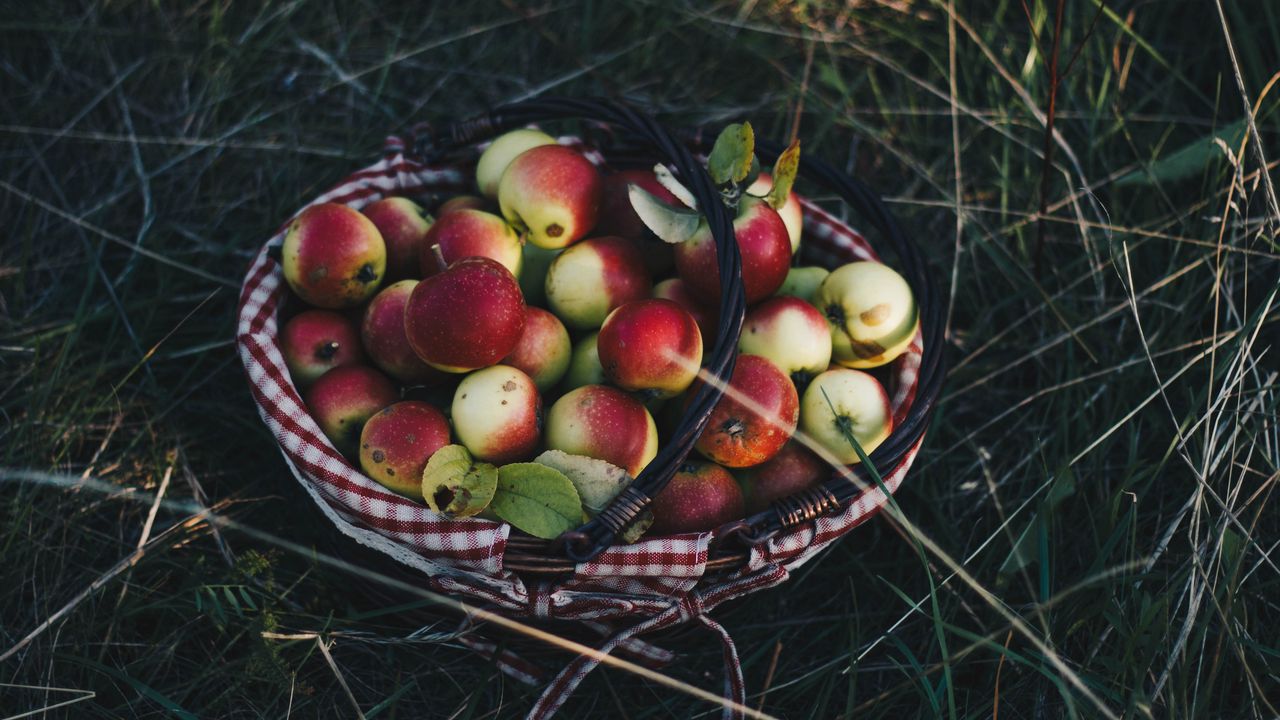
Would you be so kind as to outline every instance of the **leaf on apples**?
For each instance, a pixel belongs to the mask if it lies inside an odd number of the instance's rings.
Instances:
[[[628,191],[631,203],[641,221],[660,239],[671,244],[679,244],[691,238],[697,231],[701,218],[698,212],[685,208],[676,208],[664,202],[642,188],[634,184],[629,184]]]
[[[798,173],[800,153],[800,142],[796,138],[778,158],[775,163],[771,174],[773,185],[767,197],[768,204],[776,210],[786,203],[787,199]]]
[[[665,165],[659,163],[654,166],[653,171],[659,184],[676,196],[686,207],[697,210],[698,206],[696,199],[688,188],[683,185]]]
[[[741,184],[750,173],[754,154],[754,134],[750,122],[738,124],[730,124],[718,135],[708,159],[708,170],[715,185]]]
[[[436,451],[429,460],[423,472],[422,488],[424,499],[432,510],[450,517],[469,517],[479,514],[488,507],[494,497],[497,486],[498,469],[489,463],[475,463],[466,448],[460,445],[447,445]]]
[[[497,470],[497,491],[489,508],[502,520],[531,535],[544,539],[552,539],[580,524],[583,511],[582,504],[573,483],[560,471],[542,464],[530,462],[505,465]]]
[[[566,476],[576,489],[584,509],[593,517],[598,514],[623,490],[633,481],[625,470],[606,461],[585,456],[569,454],[559,450],[547,450],[534,459],[534,462],[553,468]]]

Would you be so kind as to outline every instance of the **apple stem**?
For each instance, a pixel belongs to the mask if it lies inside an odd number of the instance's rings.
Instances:
[[[442,272],[448,268],[448,264],[444,257],[440,243],[435,243],[430,248],[438,266],[438,270]]]

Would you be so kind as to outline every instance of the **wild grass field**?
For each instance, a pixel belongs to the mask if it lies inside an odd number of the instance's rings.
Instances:
[[[460,3],[158,1],[0,3],[0,717],[258,717],[483,718],[524,716],[538,695],[458,644],[455,612],[381,604],[324,559],[333,532],[293,479],[254,410],[233,342],[236,290],[253,252],[305,200],[378,155],[384,135],[538,94],[601,95],[630,101],[678,127],[750,120],[763,136],[802,136],[804,152],[843,167],[882,193],[927,255],[950,300],[947,387],[920,457],[896,499],[909,523],[932,541],[925,556],[884,518],[865,524],[787,583],[714,612],[738,641],[752,707],[783,718],[1275,718],[1280,711],[1280,517],[1273,497],[1280,468],[1277,398],[1280,255],[1275,165],[1280,155],[1280,6],[1268,0],[898,0],[693,2],[512,0]],[[688,718],[714,715],[716,706],[614,668],[591,674],[561,713],[564,718]],[[686,630],[661,639],[682,654],[668,676],[718,694],[721,648],[706,631]],[[550,668],[568,659],[550,647],[532,653]]]

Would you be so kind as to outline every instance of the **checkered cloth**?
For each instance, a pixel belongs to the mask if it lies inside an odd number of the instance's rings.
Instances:
[[[268,255],[268,246],[280,244],[287,222],[264,245],[245,278],[239,301],[237,343],[258,411],[275,438],[293,475],[341,533],[420,572],[420,581],[428,587],[511,617],[578,623],[606,638],[597,647],[605,653],[616,651],[653,667],[671,662],[672,654],[638,639],[640,635],[694,620],[721,638],[726,669],[725,696],[740,705],[746,700],[737,653],[727,632],[706,613],[724,601],[785,582],[792,571],[878,511],[888,499],[879,488],[866,489],[839,512],[812,520],[754,547],[743,567],[704,578],[712,533],[643,539],[632,545],[613,547],[589,562],[579,564],[571,576],[552,582],[530,582],[502,566],[510,526],[477,518],[449,519],[387,490],[361,473],[334,448],[308,413],[288,373],[278,345],[277,309],[287,292],[279,264]],[[311,203],[340,202],[357,209],[386,196],[467,192],[471,173],[460,166],[426,166],[406,156],[404,140],[391,137],[380,162],[355,172]],[[806,237],[802,250],[808,262],[830,266],[878,257],[864,238],[827,211],[802,198]],[[597,661],[579,656],[551,680],[529,718],[550,718]],[[919,340],[893,364],[895,418],[901,420],[914,400],[920,359]],[[541,684],[542,670],[473,633],[464,641],[515,678]],[[895,491],[918,451],[919,443],[884,478],[886,489]],[[564,137],[559,142],[582,149],[593,162],[603,166],[605,159],[576,138]],[[727,704],[725,717],[738,714]]]

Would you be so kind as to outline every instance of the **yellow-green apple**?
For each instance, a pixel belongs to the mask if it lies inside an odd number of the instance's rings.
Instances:
[[[282,259],[284,277],[293,292],[310,305],[331,309],[351,307],[361,304],[375,293],[384,277],[387,257],[386,245],[374,223],[356,210],[336,203],[323,203],[306,208],[290,225],[283,242]]]
[[[813,304],[817,291],[821,284],[831,272],[827,268],[816,266],[798,266],[790,268],[783,283],[775,294],[779,296],[792,296],[796,297]]]
[[[683,465],[672,477],[666,486],[653,500],[650,507],[655,520],[646,535],[655,536],[712,531],[723,524],[742,518],[744,514],[744,501],[740,487],[727,470],[711,462],[691,462]]]
[[[653,297],[667,299],[675,302],[689,312],[699,327],[704,348],[710,347],[715,339],[719,314],[716,305],[707,306],[697,300],[689,291],[687,286],[681,278],[669,278],[656,284],[653,289]]]
[[[371,220],[378,230],[386,245],[386,281],[419,277],[419,257],[424,238],[432,225],[432,218],[416,203],[406,197],[389,197],[377,201],[363,208],[362,213]]]
[[[786,277],[791,257],[790,243],[785,226],[777,212],[763,200],[749,196],[742,196],[733,225],[742,260],[742,279],[747,304],[753,304],[774,294]],[[715,243],[707,225],[703,222],[693,236],[675,247],[675,262],[677,271],[695,298],[704,303],[718,305],[720,296],[720,282]]]
[[[919,320],[917,307],[909,285],[897,272],[880,262],[862,261],[844,265],[832,272],[821,284],[815,296],[814,303],[827,319],[832,336],[834,362],[847,367],[861,369],[877,367],[892,361],[908,348],[918,331]]]
[[[397,282],[381,290],[367,306],[363,315],[360,332],[363,343],[373,363],[380,369],[395,379],[407,385],[433,384],[443,379],[444,373],[425,363],[414,351],[408,340],[405,321],[405,308],[418,281],[410,279]]]
[[[793,256],[798,250],[801,242],[803,226],[803,212],[798,198],[794,191],[789,190],[785,202],[776,210],[786,226]],[[747,194],[762,197],[769,193],[773,185],[773,181],[769,173],[762,172],[757,178],[746,190]]]
[[[793,435],[799,416],[799,396],[791,381],[777,366],[761,356],[740,354],[737,359],[732,376],[724,394],[712,410],[707,425],[695,444],[696,449],[708,459],[727,467],[747,467],[765,462],[776,454]]]
[[[615,310],[605,319],[598,336],[597,351],[605,376],[610,382],[624,390],[640,392],[647,398],[666,398],[681,393],[693,383],[701,364],[703,348],[701,334],[694,318],[674,301],[652,298],[624,304]]]
[[[737,475],[743,490],[748,515],[764,510],[774,501],[791,495],[814,486],[831,476],[833,471],[815,454],[793,439],[785,445],[776,455],[764,463],[743,470]]]
[[[632,241],[617,236],[607,236],[587,239],[564,250],[551,263],[545,279],[545,292],[549,308],[568,325],[579,330],[599,328],[608,314],[625,303],[649,297],[652,289],[651,280],[640,253]]]
[[[359,364],[364,361],[357,329],[352,321],[342,314],[324,310],[308,310],[300,313],[285,323],[280,333],[280,343],[281,351],[295,386],[302,388],[307,387],[326,372],[336,367]]]
[[[459,440],[476,459],[500,465],[528,458],[537,446],[541,436],[542,414],[541,397],[532,379],[522,371],[506,365],[494,365],[467,375],[455,391],[451,409],[453,426]]]
[[[626,470],[634,478],[657,455],[658,437],[655,423],[651,415],[639,401],[618,389],[603,385],[586,385],[570,391],[556,401],[547,414],[546,443],[548,448],[576,455],[582,455],[606,461]]]
[[[582,337],[574,344],[568,369],[564,377],[563,388],[567,390],[588,385],[603,384],[606,380],[598,352],[598,342],[599,332]]]
[[[855,438],[865,453],[869,454],[890,436],[893,420],[889,397],[879,382],[871,375],[862,371],[846,368],[834,368],[815,377],[805,391],[801,401],[799,429],[840,462],[847,464],[859,463],[859,456],[844,434],[848,432]]]
[[[419,257],[422,278],[432,276],[441,271],[441,256],[445,266],[467,257],[488,257],[500,263],[516,277],[520,274],[522,263],[522,244],[519,236],[512,227],[499,216],[479,210],[461,209],[443,215],[437,219],[426,234]]]
[[[521,370],[531,377],[540,391],[544,392],[555,386],[568,371],[572,350],[570,338],[565,327],[557,317],[544,309],[526,305],[524,329],[515,349],[500,362]]]
[[[471,195],[460,195],[449,199],[440,204],[436,211],[437,216],[441,216],[451,212],[463,209],[471,209],[489,211],[492,205],[489,201],[482,197]]]
[[[506,267],[488,257],[469,257],[456,262],[443,272],[424,279],[413,289],[405,310],[405,329],[410,345],[420,358],[437,369],[455,373],[465,372],[495,364],[514,349],[523,331],[525,316],[525,305],[516,280]]]
[[[304,398],[311,415],[325,435],[339,452],[349,457],[355,457],[364,423],[376,413],[399,400],[399,393],[396,387],[385,375],[367,366],[353,365],[336,368],[324,374],[306,391]]]
[[[527,150],[540,146],[557,144],[555,138],[543,132],[533,129],[518,129],[507,132],[495,139],[480,156],[476,168],[477,187],[487,198],[494,198],[498,196],[499,181],[512,160]]]
[[[523,152],[508,165],[499,183],[498,199],[503,216],[532,243],[540,247],[551,249],[566,247],[585,237],[595,225],[601,194],[600,172],[579,151],[559,145],[542,145]]]
[[[739,339],[739,352],[765,357],[791,378],[801,388],[813,376],[826,370],[830,364],[832,352],[831,332],[823,315],[810,304],[796,297],[782,296],[768,299],[752,308],[747,313]]]
[[[401,401],[387,407],[372,416],[365,424],[360,437],[360,465],[365,474],[396,493],[420,500],[422,496],[422,473],[431,455],[450,442],[450,429],[448,421],[442,412],[428,403],[416,401]]]
[[[660,183],[651,169],[633,169],[616,172],[603,177],[602,198],[594,233],[600,235],[615,235],[636,241],[651,276],[658,277],[669,274],[674,264],[673,246],[657,238],[640,219],[632,205],[629,194],[629,185],[633,184],[647,191],[657,199],[675,207],[681,207],[682,203],[674,194]]]
[[[546,302],[545,286],[547,273],[551,264],[563,250],[557,249],[544,249],[530,243],[524,243],[522,266],[519,276],[519,283],[527,303],[541,306],[545,306]]]

